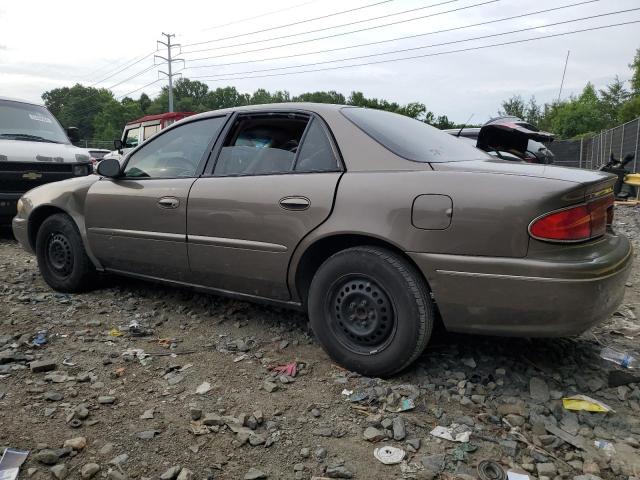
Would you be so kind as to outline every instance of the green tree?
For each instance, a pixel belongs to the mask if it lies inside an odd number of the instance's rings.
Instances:
[[[640,47],[636,51],[634,58],[632,62],[629,66],[633,72],[631,82],[632,93],[636,96],[640,95]]]
[[[617,75],[613,82],[604,89],[600,89],[600,101],[605,123],[609,126],[613,126],[619,122],[620,110],[623,104],[628,101],[631,95],[625,88],[624,84]]]
[[[523,98],[519,95],[514,95],[506,100],[502,102],[502,109],[497,113],[501,116],[514,116],[523,119],[527,116],[526,115],[527,106]]]

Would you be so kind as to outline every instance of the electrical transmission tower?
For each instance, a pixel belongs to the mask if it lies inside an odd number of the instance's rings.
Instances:
[[[158,40],[157,43],[163,45],[167,50],[167,56],[165,57],[158,55],[154,55],[154,59],[159,58],[163,60],[167,65],[167,72],[159,71],[161,73],[167,76],[168,80],[169,106],[169,112],[174,112],[173,91],[173,77],[181,73],[173,73],[172,66],[174,62],[184,62],[184,59],[176,58],[172,55],[172,49],[176,47],[180,48],[180,44],[175,44],[171,43],[171,40],[176,34],[168,34],[163,32],[162,35],[166,38],[166,42]]]

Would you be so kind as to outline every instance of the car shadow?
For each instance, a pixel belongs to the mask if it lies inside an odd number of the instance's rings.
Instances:
[[[0,225],[0,240],[15,240],[15,238],[13,235],[12,230],[10,225]]]

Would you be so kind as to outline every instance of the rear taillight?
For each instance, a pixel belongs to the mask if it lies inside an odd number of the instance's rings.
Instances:
[[[530,235],[539,240],[569,242],[584,241],[604,234],[608,225],[613,222],[613,210],[614,200],[613,196],[608,196],[587,203],[545,215],[533,221],[529,228]]]

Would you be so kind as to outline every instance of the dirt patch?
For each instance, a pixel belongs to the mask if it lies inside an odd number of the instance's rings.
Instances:
[[[369,479],[477,476],[477,463],[487,459],[540,478],[567,478],[587,474],[613,479],[637,475],[640,426],[640,390],[635,383],[609,388],[609,372],[618,368],[598,357],[603,344],[639,356],[640,323],[635,313],[640,291],[637,263],[627,286],[624,306],[608,320],[579,338],[544,340],[508,339],[437,334],[422,357],[406,372],[388,381],[360,377],[333,364],[314,340],[301,314],[119,278],[109,278],[103,288],[84,295],[57,294],[49,289],[38,274],[36,262],[5,231],[0,244],[0,445],[32,451],[21,471],[21,478],[122,478],[201,478],[232,479],[257,478],[283,479],[320,477]],[[562,407],[562,397],[583,393],[608,404],[616,413],[570,413]],[[640,229],[640,210],[624,206],[617,210],[616,228],[637,242]],[[374,449],[387,444],[405,450],[403,463],[385,466],[374,457]],[[438,425],[471,432],[468,444],[438,439],[428,432]],[[50,371],[32,372],[29,364],[44,359],[41,368]],[[611,444],[616,452],[594,446],[595,439]],[[271,368],[290,364],[279,373]]]

